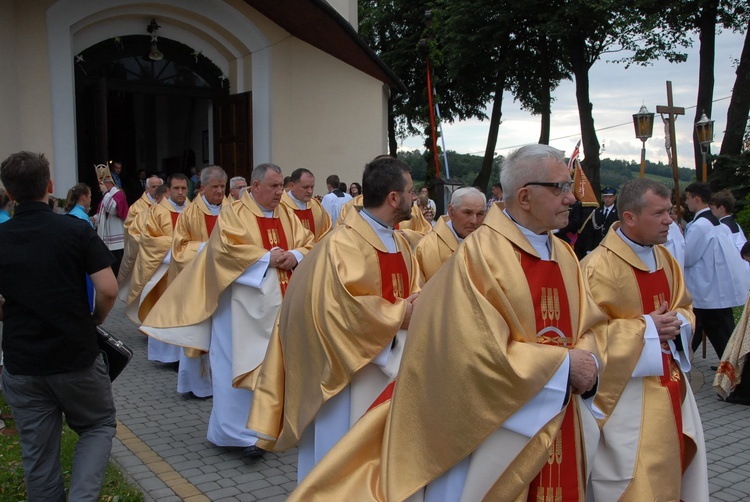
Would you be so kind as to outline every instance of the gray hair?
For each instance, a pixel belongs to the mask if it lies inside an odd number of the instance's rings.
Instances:
[[[527,183],[537,181],[547,181],[542,178],[546,171],[546,167],[541,161],[549,159],[564,163],[564,151],[542,144],[533,144],[524,146],[508,155],[503,163],[500,175],[500,181],[504,191],[509,195],[508,199],[513,199],[518,191]]]
[[[628,181],[622,188],[618,200],[618,213],[620,216],[626,211],[633,213],[638,215],[645,206],[644,196],[649,191],[653,192],[656,196],[669,200],[671,196],[671,192],[668,187],[654,180],[643,178],[638,178]]]
[[[242,181],[246,183],[246,179],[244,177],[240,176],[235,176],[229,180],[229,185],[230,189],[232,189],[236,188],[236,186],[237,182]]]
[[[481,191],[474,187],[464,187],[456,190],[452,193],[450,204],[454,209],[462,206],[463,199],[467,197],[476,197],[481,198],[483,204],[486,204],[486,197]]]
[[[154,186],[153,184],[152,186],[151,180],[158,180],[158,185],[154,185],[156,186],[160,186],[164,184],[163,179],[155,175],[151,175],[147,180],[147,186],[150,187]]]
[[[209,180],[214,178],[219,179],[226,181],[227,175],[225,171],[219,166],[215,165],[210,165],[201,170],[200,177],[201,185],[206,186]]]
[[[252,183],[256,181],[261,182],[264,180],[266,175],[269,170],[273,171],[279,174],[282,174],[282,171],[280,167],[274,164],[270,163],[264,163],[255,167],[252,172],[250,182]]]

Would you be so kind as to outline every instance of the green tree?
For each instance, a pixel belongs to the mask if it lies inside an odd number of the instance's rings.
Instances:
[[[427,121],[424,111],[426,107],[426,79],[423,61],[417,51],[418,42],[422,38],[424,30],[424,12],[431,2],[424,0],[359,0],[359,34],[378,55],[399,77],[410,91],[405,94],[392,91],[388,103],[388,129],[389,151],[390,155],[396,155],[397,139],[404,136],[418,134]]]
[[[551,92],[567,74],[559,60],[564,54],[534,23],[534,13],[524,8],[524,4],[512,1],[482,0],[469,1],[437,0],[436,5],[439,33],[438,42],[442,56],[443,69],[453,101],[462,103],[466,109],[476,111],[490,102],[489,128],[482,167],[472,184],[486,191],[489,184],[495,157],[495,152],[502,116],[503,92],[509,89],[526,110],[542,116],[541,142],[548,142],[551,107]],[[479,118],[486,118],[483,112]]]
[[[727,125],[720,151],[720,155],[737,156],[743,152],[743,139],[747,137],[748,116],[750,112],[750,19],[746,27],[744,44],[740,59],[737,66],[735,82],[727,114]]]
[[[425,11],[432,9],[436,1],[424,0],[359,0],[359,34],[394,71],[410,91],[405,94],[391,94],[389,101],[388,119],[389,153],[396,156],[397,139],[404,136],[421,134],[429,124],[429,115],[426,65],[428,56],[434,68],[441,68],[442,56],[434,27],[429,27],[425,21]],[[457,117],[463,119],[483,116],[483,102],[461,99],[461,92],[449,92],[440,71],[434,71],[433,85],[438,91],[437,99],[443,120],[451,122]],[[425,52],[419,52],[419,41],[426,38],[428,44]],[[427,167],[434,169],[431,159]]]
[[[670,61],[684,61],[687,56],[677,50],[688,43],[685,30],[663,24],[662,20],[673,8],[670,3],[656,0],[635,0],[631,2],[621,2],[617,0],[556,0],[551,3],[539,0],[532,0],[544,20],[544,30],[559,40],[567,52],[567,60],[574,79],[584,155],[582,165],[598,196],[600,185],[600,144],[596,133],[593,116],[593,104],[590,99],[589,69],[606,54],[617,53],[623,55],[617,61],[627,65],[634,64],[646,65],[655,59],[664,58]]]

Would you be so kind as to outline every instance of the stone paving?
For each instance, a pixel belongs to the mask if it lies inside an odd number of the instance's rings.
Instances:
[[[135,353],[133,360],[113,385],[117,407],[119,424],[112,457],[140,488],[148,501],[171,502],[184,501],[282,501],[296,485],[296,448],[281,454],[267,453],[263,459],[252,461],[243,459],[239,450],[233,451],[214,446],[206,440],[207,423],[211,408],[211,399],[186,398],[176,393],[176,373],[164,365],[146,361],[146,339],[124,315],[122,303],[118,302],[104,326],[131,347]],[[725,403],[719,399],[712,388],[713,376],[710,366],[717,364],[717,358],[709,344],[707,359],[696,356],[690,378],[703,421],[707,450],[711,500],[728,502],[750,500],[750,407]]]

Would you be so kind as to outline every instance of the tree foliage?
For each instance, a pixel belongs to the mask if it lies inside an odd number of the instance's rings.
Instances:
[[[485,190],[489,180],[500,121],[503,91],[509,89],[526,110],[546,117],[547,125],[542,127],[541,142],[549,138],[549,111],[551,107],[551,92],[563,78],[574,76],[584,154],[583,167],[598,192],[600,177],[600,146],[595,129],[589,85],[588,72],[596,61],[609,54],[616,54],[619,61],[628,64],[648,64],[658,57],[677,62],[686,59],[680,49],[689,42],[686,28],[664,20],[680,19],[684,2],[666,2],[658,0],[634,0],[630,2],[615,0],[528,0],[521,2],[505,0],[360,0],[360,33],[401,78],[410,90],[409,95],[395,98],[391,112],[397,118],[395,134],[416,134],[428,122],[428,113],[424,63],[415,48],[420,38],[430,39],[428,55],[432,63],[441,111],[445,120],[463,119],[471,117],[486,118],[486,104],[492,100],[492,112],[484,165],[474,182]],[[433,11],[434,21],[429,30],[425,29],[423,13],[427,8]]]
[[[477,175],[482,166],[483,157],[469,154],[461,154],[451,150],[447,151],[450,173],[450,178],[459,180],[466,186],[474,186],[473,181]],[[409,151],[399,151],[398,158],[404,161],[410,166],[412,178],[417,186],[426,184],[427,164],[424,158],[424,153],[418,150],[413,150]],[[503,160],[503,156],[498,156],[493,159],[493,166],[491,174],[491,184],[499,181],[500,166]]]

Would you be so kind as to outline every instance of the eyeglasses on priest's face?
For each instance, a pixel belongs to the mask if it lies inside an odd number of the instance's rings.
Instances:
[[[566,194],[571,192],[573,187],[574,181],[569,181],[567,182],[529,182],[524,185],[524,187],[532,186],[541,186],[559,189],[559,194]]]

